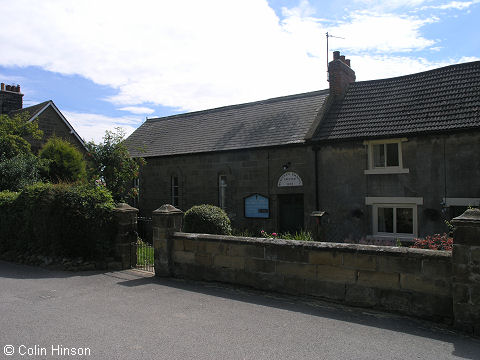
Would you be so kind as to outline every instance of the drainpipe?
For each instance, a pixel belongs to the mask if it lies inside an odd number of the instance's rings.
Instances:
[[[313,148],[314,154],[314,161],[315,181],[315,210],[318,211],[319,211],[319,199],[318,180],[318,148],[316,147]]]

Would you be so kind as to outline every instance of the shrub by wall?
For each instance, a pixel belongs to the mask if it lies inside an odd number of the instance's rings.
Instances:
[[[60,257],[82,257],[86,259],[100,259],[110,255],[113,250],[113,212],[114,204],[110,193],[102,187],[91,187],[86,185],[48,184],[39,183],[23,189],[20,193],[4,192],[0,193],[0,251],[28,252]]]
[[[189,232],[224,235],[230,235],[232,231],[230,220],[224,210],[216,206],[203,204],[203,205],[194,206],[185,212],[184,219],[185,232]]]

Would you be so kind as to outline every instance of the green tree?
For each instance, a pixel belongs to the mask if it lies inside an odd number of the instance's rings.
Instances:
[[[144,158],[131,158],[127,148],[124,143],[125,133],[123,129],[118,127],[113,131],[106,131],[102,142],[98,144],[91,142],[87,143],[88,168],[89,177],[95,180],[100,180],[104,182],[106,187],[110,190],[115,201],[118,202],[125,201],[127,198],[136,196],[136,190],[133,186],[134,179],[138,177],[140,166],[145,164]]]
[[[84,180],[86,179],[86,164],[83,156],[77,148],[69,142],[55,136],[48,140],[46,144],[42,148],[39,153],[40,160],[41,159],[49,161],[47,173],[48,178],[53,182],[59,182],[63,181],[68,182],[74,182]]]
[[[26,153],[28,154],[19,154],[11,158],[4,158],[0,163],[0,191],[8,190],[11,191],[19,191],[29,185],[42,181],[41,173],[43,173],[46,165],[44,161],[38,159],[35,155]]]
[[[26,138],[41,139],[44,133],[38,128],[38,124],[36,120],[30,122],[29,119],[28,114],[20,114],[12,117],[5,115],[0,115],[0,160],[9,159],[21,154],[31,154],[31,147]]]

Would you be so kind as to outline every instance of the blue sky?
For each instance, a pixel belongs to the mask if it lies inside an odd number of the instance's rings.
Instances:
[[[358,81],[398,76],[461,62],[480,60],[480,40],[477,22],[480,17],[480,0],[338,0],[334,1],[264,0],[177,0],[173,2],[148,0],[131,1],[115,0],[44,0],[37,2],[26,0],[0,0],[2,12],[2,30],[0,34],[0,81],[9,84],[21,84],[25,107],[51,98],[84,139],[99,141],[106,130],[120,125],[129,134],[148,117],[162,116],[327,88],[326,73],[326,32],[344,39],[330,38],[330,51],[339,50],[350,59]]]

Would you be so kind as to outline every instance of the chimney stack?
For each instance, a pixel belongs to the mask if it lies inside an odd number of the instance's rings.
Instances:
[[[356,78],[355,73],[350,67],[350,59],[346,59],[344,55],[340,55],[340,51],[333,51],[333,61],[329,62],[328,70],[330,86],[330,94],[336,97],[343,96],[345,93],[350,83],[354,82]]]
[[[22,109],[23,105],[23,95],[20,91],[20,85],[6,85],[2,82],[0,85],[0,114],[8,114],[12,111]]]

